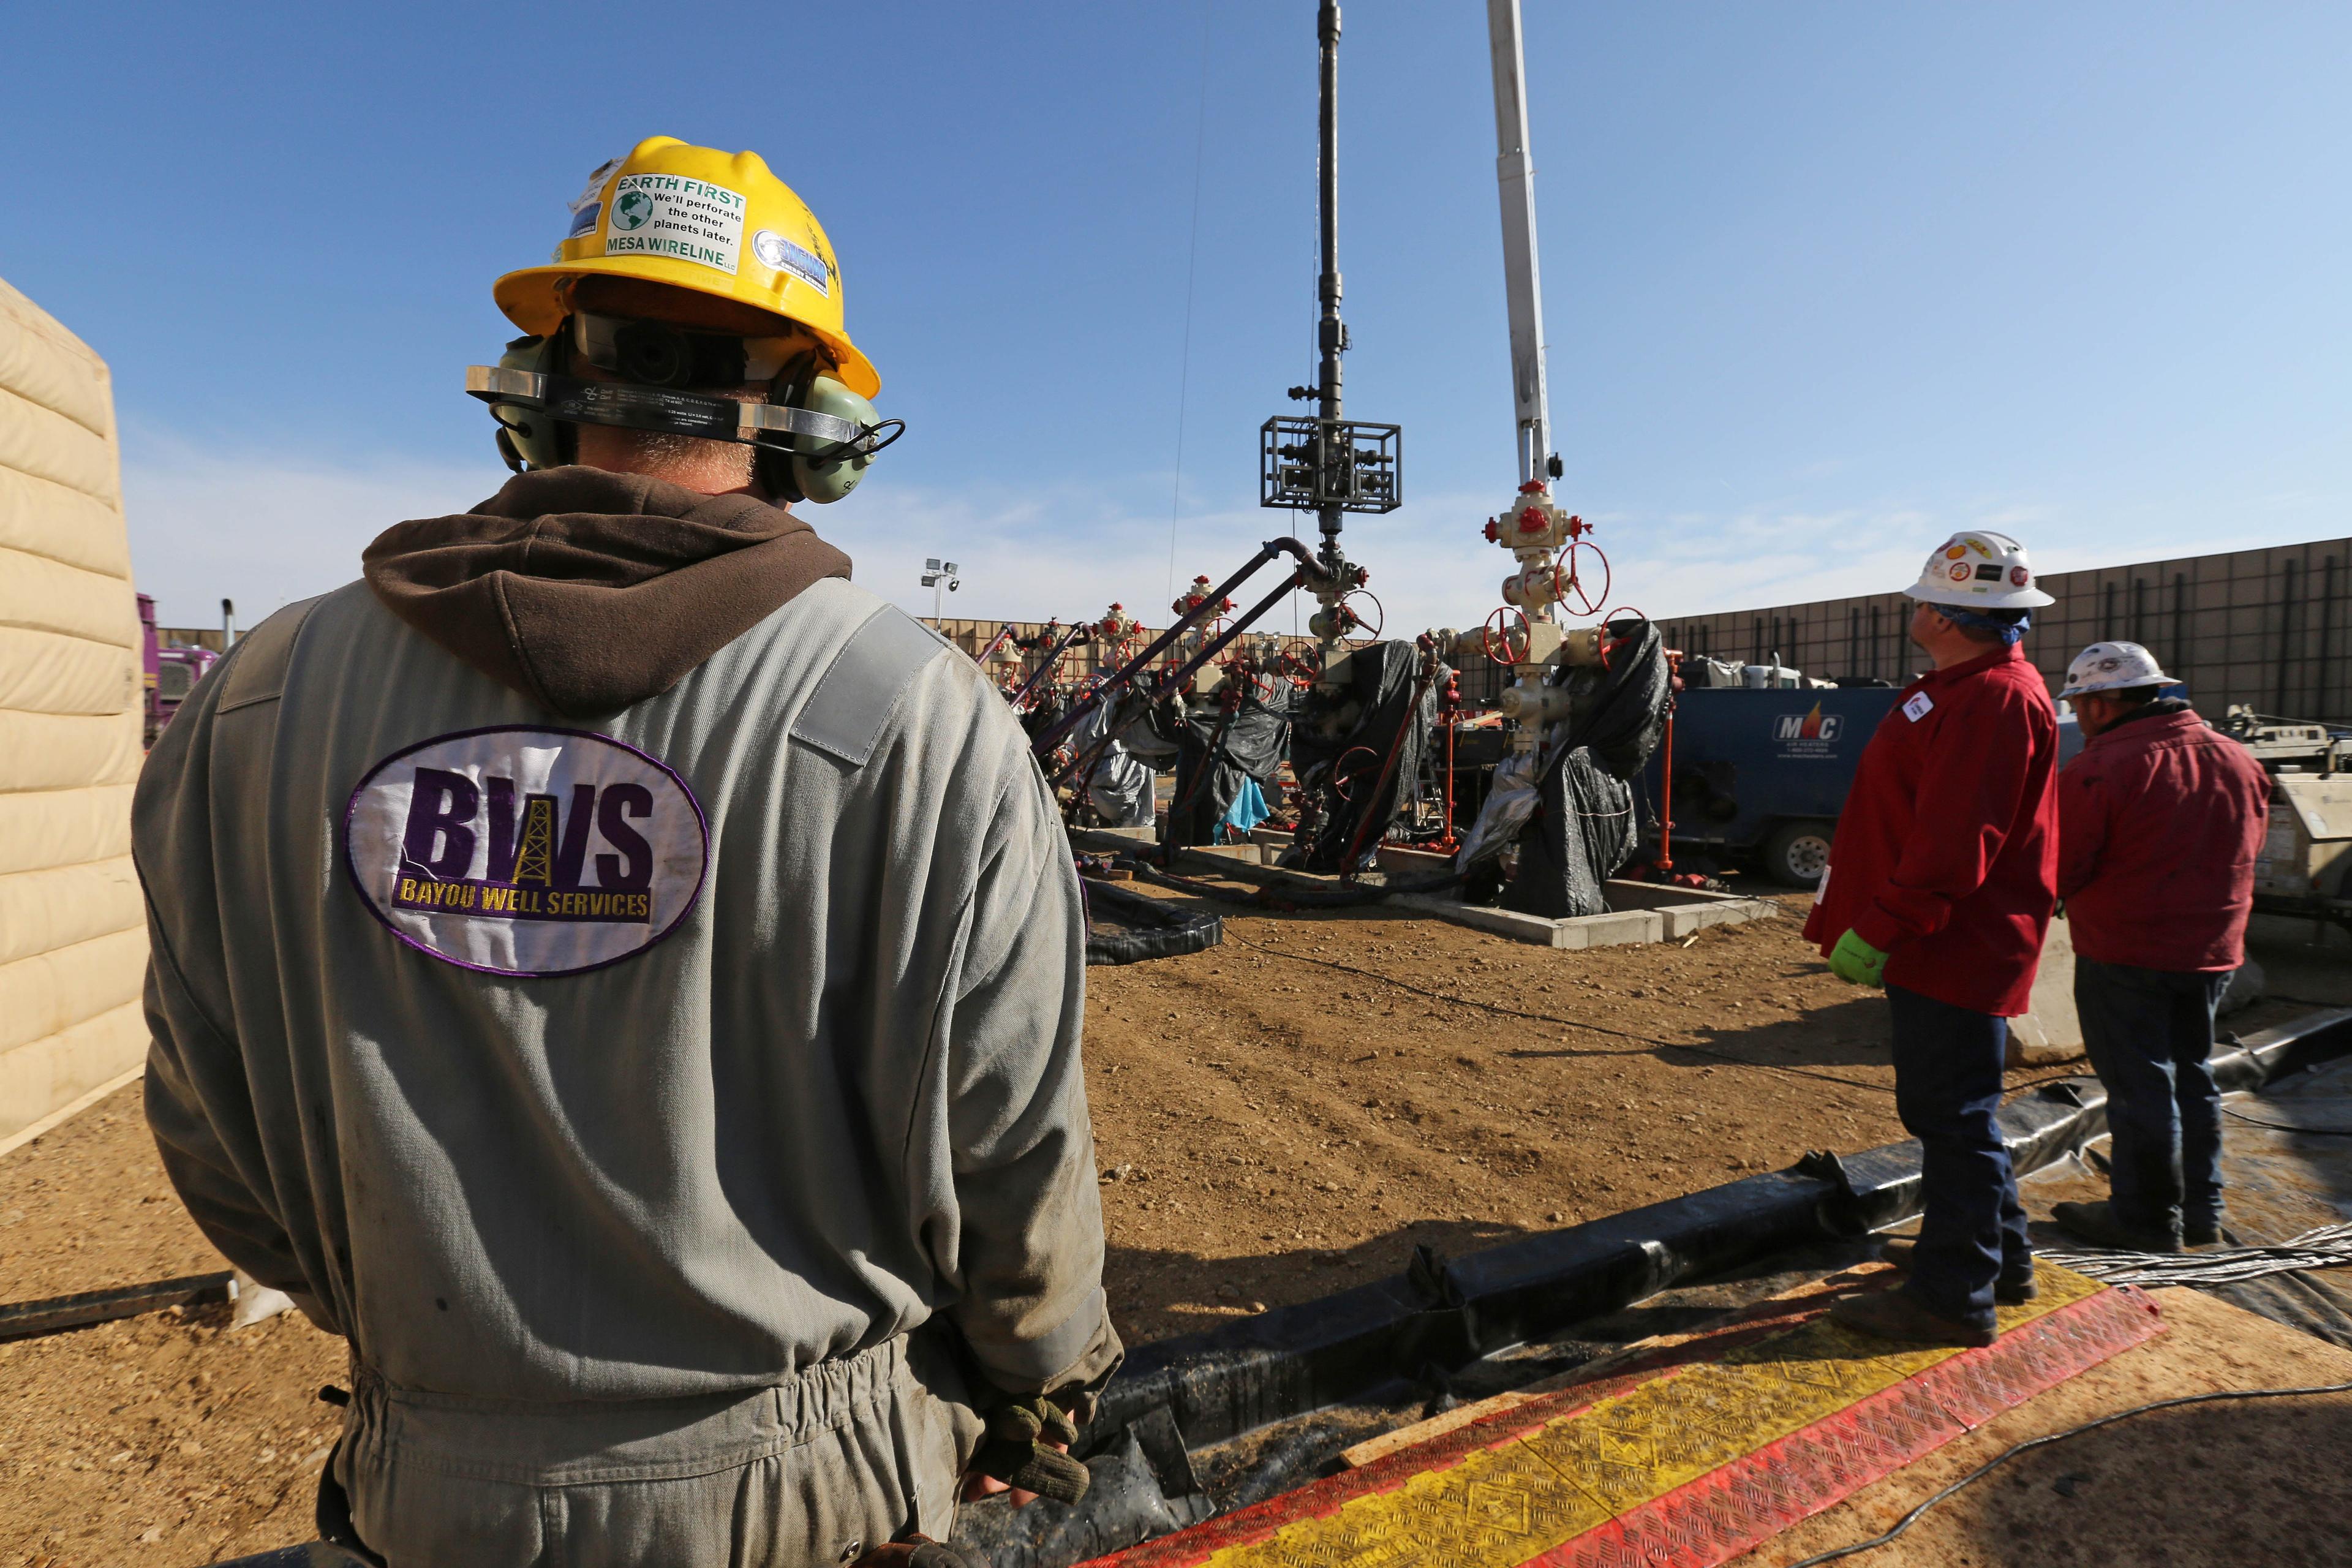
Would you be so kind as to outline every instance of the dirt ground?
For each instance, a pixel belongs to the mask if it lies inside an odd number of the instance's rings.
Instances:
[[[1418,1241],[1462,1252],[1788,1164],[1808,1147],[1850,1151],[1896,1139],[1882,1004],[1836,982],[1798,938],[1795,917],[1703,932],[1695,942],[1574,952],[1536,949],[1433,921],[1374,912],[1231,915],[1224,946],[1177,960],[1089,973],[1087,1063],[1110,1250],[1106,1280],[1120,1331],[1134,1344],[1397,1271]],[[214,1308],[0,1345],[0,1564],[192,1563],[308,1537],[311,1476],[337,1424],[316,1389],[344,1378],[341,1346],[294,1316],[238,1331]],[[0,1300],[22,1300],[222,1268],[171,1194],[144,1129],[135,1084],[0,1162]],[[1458,1000],[1472,996],[1540,1017],[1509,1017]]]
[[[1225,944],[1195,955],[1089,973],[1087,1060],[1110,1250],[1106,1279],[1118,1322],[1134,1343],[1398,1272],[1420,1241],[1454,1255],[1790,1164],[1807,1149],[1856,1150],[1898,1139],[1884,1002],[1837,981],[1799,935],[1805,899],[1790,898],[1783,919],[1703,931],[1695,942],[1570,951],[1533,948],[1433,920],[1363,910],[1226,915]],[[1540,1017],[1508,1017],[1459,999],[1473,997]]]

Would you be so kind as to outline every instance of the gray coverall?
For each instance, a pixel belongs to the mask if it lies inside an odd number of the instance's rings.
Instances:
[[[361,1539],[394,1564],[836,1563],[912,1527],[944,1539],[979,1428],[973,1377],[1024,1393],[1091,1378],[1118,1357],[1100,1286],[1101,1229],[1079,1056],[1084,941],[1080,898],[1054,807],[1016,723],[971,663],[866,592],[833,578],[803,591],[667,690],[591,725],[559,721],[401,623],[359,584],[282,612],[248,637],[178,712],[140,782],[133,835],[153,931],[148,1111],[169,1172],[199,1224],[231,1260],[350,1341],[354,1390],[334,1468]]]

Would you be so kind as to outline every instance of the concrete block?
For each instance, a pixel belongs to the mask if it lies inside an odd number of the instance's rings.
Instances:
[[[2082,1029],[2074,1002],[2074,955],[2068,921],[2063,916],[2051,921],[2026,1015],[2010,1020],[2006,1065],[2011,1068],[2044,1066],[2077,1059],[2084,1055]]]
[[[1549,946],[1562,945],[1555,940],[1561,922],[1496,908],[1465,904],[1454,900],[1425,895],[1400,895],[1387,901],[1391,907],[1401,907],[1523,942]]]
[[[1570,918],[1552,922],[1558,929],[1553,945],[1568,948],[1586,948],[1658,942],[1664,938],[1664,921],[1656,910],[1627,910]]]
[[[1679,941],[1706,927],[1741,923],[1756,920],[1776,918],[1780,908],[1769,900],[1732,898],[1703,903],[1667,906],[1655,911],[1662,918],[1664,940]]]

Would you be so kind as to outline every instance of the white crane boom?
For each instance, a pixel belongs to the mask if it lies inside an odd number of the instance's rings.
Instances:
[[[1528,149],[1528,134],[1519,0],[1487,0],[1498,155],[1497,160],[1519,475],[1521,481],[1544,478],[1551,448],[1534,199],[1534,170]]]

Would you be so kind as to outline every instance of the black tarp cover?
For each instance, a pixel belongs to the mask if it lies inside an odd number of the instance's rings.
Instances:
[[[1222,920],[1214,913],[1185,909],[1120,886],[1091,878],[1080,878],[1087,923],[1087,964],[1122,964],[1202,951],[1222,942]]]
[[[1421,651],[1410,641],[1383,641],[1355,651],[1347,661],[1347,680],[1332,697],[1313,687],[1303,695],[1294,721],[1290,754],[1294,773],[1304,788],[1316,794],[1322,805],[1319,816],[1301,825],[1305,841],[1286,853],[1285,863],[1324,873],[1339,872],[1367,814],[1373,819],[1361,834],[1359,861],[1373,852],[1417,777],[1436,706],[1435,681],[1420,687]],[[1378,787],[1382,764],[1402,728],[1405,731],[1386,785]],[[1349,785],[1346,798],[1332,784],[1335,765]]]
[[[1171,812],[1163,839],[1172,847],[1214,843],[1216,833],[1247,779],[1255,781],[1271,799],[1278,795],[1278,771],[1290,748],[1292,730],[1286,694],[1295,689],[1286,680],[1280,682],[1271,703],[1244,692],[1236,710],[1213,708],[1185,717],[1174,728],[1178,754]]]
[[[1520,835],[1518,867],[1502,894],[1503,908],[1552,920],[1603,912],[1603,883],[1629,860],[1639,836],[1631,784],[1661,742],[1670,692],[1670,675],[1658,630],[1645,622],[1618,621],[1611,626],[1612,636],[1633,637],[1633,647],[1617,651],[1606,671],[1582,668],[1563,671],[1565,683],[1585,682],[1591,689],[1557,754],[1548,763],[1538,784],[1538,805]]]

